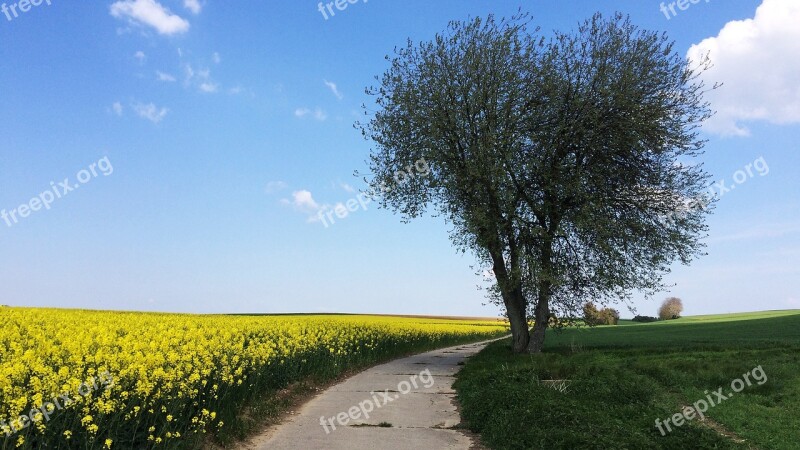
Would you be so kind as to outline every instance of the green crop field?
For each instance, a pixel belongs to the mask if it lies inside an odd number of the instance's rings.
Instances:
[[[566,448],[628,449],[651,448],[727,448],[800,449],[800,311],[775,311],[754,313],[689,317],[671,321],[642,324],[624,321],[617,326],[571,329],[559,333],[548,332],[546,352],[540,355],[512,356],[508,340],[495,343],[469,361],[455,383],[465,423],[472,430],[481,433],[483,443],[493,449]],[[703,419],[696,413],[704,408]]]

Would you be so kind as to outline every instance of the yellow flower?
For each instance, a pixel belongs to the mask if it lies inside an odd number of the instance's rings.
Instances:
[[[114,435],[114,430],[133,429],[137,421],[147,423],[148,447],[162,443],[165,435],[180,448],[182,436],[215,432],[224,426],[217,412],[235,405],[220,405],[220,399],[230,399],[254,386],[262,386],[276,370],[312,367],[347,369],[356,361],[375,361],[415,349],[498,336],[508,330],[505,322],[366,316],[208,316],[18,308],[0,308],[0,341],[5,343],[0,364],[0,418],[18,417],[50,399],[59,398],[57,407],[81,418],[81,426],[91,438],[102,436],[108,448],[113,441],[124,442]],[[40,420],[34,432],[49,432],[69,440],[74,436],[66,421],[52,421],[46,424]],[[12,441],[18,446],[29,446],[22,435]],[[201,412],[195,415],[183,414],[188,410]],[[167,411],[183,413],[176,417]]]

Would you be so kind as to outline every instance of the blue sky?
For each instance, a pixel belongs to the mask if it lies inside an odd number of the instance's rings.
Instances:
[[[313,1],[128,0],[84,2],[57,0],[23,8],[14,0],[5,0],[7,13],[0,12],[0,205],[7,215],[0,223],[0,303],[9,305],[211,313],[230,312],[350,312],[495,316],[499,308],[485,304],[473,258],[456,253],[441,219],[427,218],[403,225],[397,216],[369,205],[326,227],[313,217],[318,210],[349,201],[363,185],[352,173],[361,169],[371,147],[352,126],[370,100],[363,91],[387,66],[383,57],[408,38],[425,41],[444,29],[448,21],[492,13],[507,17],[523,7],[544,30],[568,30],[597,10],[626,12],[643,28],[667,31],[681,53],[711,50],[716,65],[712,77],[727,84],[710,99],[721,114],[707,128],[706,166],[716,179],[737,187],[723,195],[710,222],[709,254],[688,268],[678,267],[668,279],[677,286],[668,294],[682,297],[688,314],[800,308],[800,213],[797,196],[800,89],[797,24],[800,12],[794,0],[765,0],[751,0],[698,2],[673,15],[656,0],[597,1],[356,1],[326,19]],[[79,187],[58,198],[49,194],[65,179]],[[658,303],[636,298],[641,313],[654,315]],[[750,176],[739,185],[734,178],[750,164]]]

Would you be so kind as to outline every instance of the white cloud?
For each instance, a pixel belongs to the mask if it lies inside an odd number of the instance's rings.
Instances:
[[[137,115],[152,122],[156,124],[160,122],[167,114],[169,110],[163,107],[159,109],[155,104],[151,103],[147,104],[136,103],[132,105],[132,107]]]
[[[173,75],[159,71],[156,71],[156,74],[159,81],[170,82],[174,82],[177,80],[176,79]]]
[[[290,200],[286,198],[280,200],[280,203],[291,207],[295,210],[306,215],[308,223],[319,222],[326,213],[337,210],[344,211],[346,215],[348,210],[345,204],[340,202],[332,206],[329,204],[320,204],[314,199],[310,191],[306,190],[294,191]],[[281,188],[285,188],[285,183],[277,182]]]
[[[314,118],[317,120],[322,121],[326,120],[328,116],[326,112],[320,108],[316,108],[314,111]]]
[[[271,181],[267,183],[267,185],[264,191],[268,194],[276,193],[285,189],[288,187],[288,184],[282,181]]]
[[[154,28],[159,34],[168,35],[184,33],[188,31],[190,26],[189,22],[179,16],[172,13],[165,7],[155,0],[122,0],[112,4],[110,8],[110,13],[114,18],[125,19],[130,23],[138,25],[145,25]]]
[[[217,92],[219,88],[219,84],[213,81],[210,74],[210,70],[206,68],[196,70],[188,63],[184,65],[185,77],[184,83],[186,87],[194,86],[202,92],[207,93],[213,93]]]
[[[187,83],[190,82],[193,77],[194,77],[195,73],[191,65],[187,63],[184,67],[185,70],[186,80]]]
[[[296,117],[300,118],[304,118],[310,116],[319,121],[325,121],[328,117],[327,113],[319,107],[317,107],[313,110],[305,107],[301,107],[296,109],[294,113]]]
[[[333,82],[327,81],[328,80],[323,80],[324,83],[339,100],[343,99],[343,95],[338,89],[337,85]]]
[[[305,118],[310,116],[319,121],[325,121],[328,117],[327,113],[322,109],[319,106],[312,110],[306,107],[302,107],[295,110],[294,115],[299,118]]]
[[[212,55],[212,59],[215,64],[219,64],[221,61],[221,57],[219,53],[218,52],[214,52]]]
[[[353,193],[356,192],[356,189],[352,186],[346,183],[340,183],[340,187],[345,191],[349,193]]]
[[[202,6],[199,0],[184,0],[184,7],[189,10],[194,14],[198,14],[202,11]]]
[[[217,92],[218,88],[218,84],[210,82],[204,82],[199,85],[199,89],[203,92],[208,93],[213,93]]]
[[[322,207],[314,200],[310,191],[306,190],[294,191],[291,200],[285,199],[284,198],[283,203],[292,205],[297,210],[306,213],[312,214],[317,212]]]
[[[142,51],[137,51],[134,55],[134,57],[138,60],[140,64],[144,63],[146,59],[146,56],[144,52]]]
[[[121,116],[123,113],[123,107],[121,103],[119,102],[115,102],[112,106],[112,110],[117,116]]]
[[[708,93],[707,98],[717,113],[705,126],[706,130],[721,135],[748,136],[750,131],[744,123],[755,121],[764,121],[775,124],[800,124],[800,88],[797,75],[800,71],[800,29],[797,25],[800,20],[800,3],[796,0],[766,0],[756,9],[755,18],[728,22],[716,37],[708,38],[690,48],[687,55],[692,61],[699,61],[707,52],[714,66],[702,76],[710,87],[717,81],[725,84],[718,89]]]

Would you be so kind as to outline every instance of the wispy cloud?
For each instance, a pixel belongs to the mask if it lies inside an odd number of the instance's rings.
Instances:
[[[287,188],[288,184],[282,181],[270,181],[265,188],[265,192],[268,194],[271,194],[279,192]]]
[[[199,0],[184,0],[184,7],[189,10],[194,14],[196,15],[200,13],[202,9],[202,5]]]
[[[202,92],[207,93],[213,93],[217,92],[219,88],[219,84],[212,79],[210,69],[204,68],[195,70],[191,64],[187,63],[184,66],[184,72],[185,74],[184,83],[186,87],[193,86]]]
[[[322,207],[314,200],[311,192],[307,190],[300,190],[292,193],[291,199],[282,199],[282,203],[292,206],[295,210],[309,214],[315,214]]]
[[[217,92],[218,88],[218,84],[210,82],[204,82],[199,85],[199,89],[203,92],[208,93],[213,93]]]
[[[138,103],[134,103],[132,107],[134,111],[139,116],[156,124],[160,122],[166,116],[169,111],[168,109],[163,107],[161,109],[152,103],[146,104]]]
[[[291,198],[285,198],[280,201],[284,205],[292,207],[294,210],[306,215],[306,221],[309,223],[319,222],[327,211],[343,210],[347,210],[346,204],[339,202],[334,205],[318,203],[313,197],[312,193],[307,190],[300,190],[292,193]]]
[[[116,102],[112,104],[112,110],[117,116],[121,116],[123,113],[123,106],[120,102]]]
[[[148,26],[156,30],[159,34],[166,35],[180,34],[188,31],[190,27],[189,22],[177,15],[170,12],[170,10],[155,0],[122,0],[112,4],[110,8],[110,13],[113,17],[126,20],[133,25],[140,25]]]
[[[328,81],[329,80],[323,80],[324,83],[339,100],[343,99],[343,95],[339,90],[336,84],[336,83]]]
[[[173,75],[159,71],[156,71],[157,78],[159,81],[170,82],[174,82],[177,80],[176,79]]]
[[[146,60],[146,54],[142,51],[140,50],[135,53],[134,56],[140,64],[143,64]]]
[[[294,113],[296,117],[301,118],[312,117],[319,121],[325,121],[328,117],[326,112],[322,109],[318,107],[313,110],[303,107],[301,108],[297,108]]]

